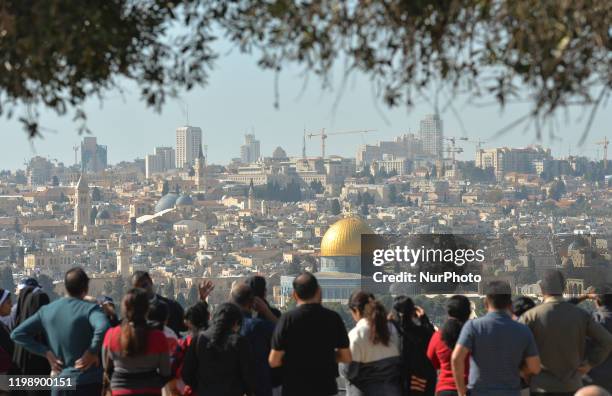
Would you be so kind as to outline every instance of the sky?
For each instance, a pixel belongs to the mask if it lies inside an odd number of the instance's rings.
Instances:
[[[335,73],[335,88],[324,90],[316,77],[311,76],[305,88],[303,75],[296,69],[283,70],[279,77],[279,109],[274,108],[274,73],[256,67],[256,57],[235,51],[224,55],[217,60],[207,85],[182,94],[180,99],[168,101],[160,114],[141,102],[137,87],[129,83],[124,84],[125,93],[109,92],[103,101],[91,100],[87,103],[88,125],[99,144],[107,145],[109,163],[142,158],[157,146],[175,146],[175,129],[188,123],[202,128],[204,144],[208,145],[209,163],[226,164],[233,158],[239,156],[239,147],[243,142],[245,133],[254,133],[261,142],[261,154],[268,157],[277,146],[281,146],[289,156],[301,155],[303,129],[315,131],[325,127],[327,132],[352,130],[375,129],[372,133],[328,137],[326,153],[354,157],[359,144],[373,144],[380,140],[390,140],[403,133],[418,131],[419,121],[424,115],[433,112],[433,105],[424,101],[409,109],[402,107],[389,109],[374,97],[367,75],[354,75],[349,79],[344,89],[340,89],[339,72]],[[521,147],[538,143],[551,148],[555,156],[565,156],[569,153],[602,158],[602,149],[594,144],[606,135],[611,138],[612,113],[609,106],[600,108],[585,144],[578,146],[588,112],[572,111],[568,117],[559,117],[558,139],[552,140],[545,134],[542,141],[536,141],[534,129],[525,132],[520,127],[496,138],[495,133],[528,111],[527,104],[509,105],[502,114],[497,105],[474,105],[460,99],[454,103],[456,113],[448,109],[441,114],[445,136],[465,136],[486,141],[484,148],[502,146]],[[0,148],[0,169],[24,168],[24,162],[36,154],[71,165],[75,162],[73,147],[83,140],[70,116],[57,116],[49,112],[42,112],[43,137],[29,141],[19,121],[0,118],[0,129],[4,136]],[[307,155],[320,155],[320,139],[307,139]],[[474,159],[475,145],[461,141],[464,152],[457,159]]]

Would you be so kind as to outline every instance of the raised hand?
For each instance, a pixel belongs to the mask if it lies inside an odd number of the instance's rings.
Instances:
[[[214,289],[215,286],[211,280],[203,280],[198,287],[199,295],[200,300],[202,301],[206,301],[206,300],[210,294]]]

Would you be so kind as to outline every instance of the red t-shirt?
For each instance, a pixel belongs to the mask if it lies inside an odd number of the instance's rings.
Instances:
[[[435,368],[439,370],[436,388],[436,393],[445,390],[456,390],[456,385],[453,376],[451,364],[451,359],[452,351],[441,338],[441,331],[436,331],[433,335],[428,346],[427,355]],[[467,355],[465,363],[465,380],[467,385],[467,381],[469,370],[469,355]]]

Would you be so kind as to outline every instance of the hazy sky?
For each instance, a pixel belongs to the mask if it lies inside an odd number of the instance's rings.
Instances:
[[[175,128],[186,123],[185,104],[189,107],[189,124],[203,128],[204,142],[208,145],[210,162],[226,164],[232,157],[237,157],[246,132],[253,131],[261,142],[262,155],[269,156],[276,146],[282,146],[290,156],[301,154],[302,131],[325,128],[329,131],[364,129],[377,129],[375,133],[330,137],[327,141],[327,154],[338,154],[353,157],[359,144],[391,139],[395,136],[410,131],[417,132],[421,116],[432,112],[432,106],[424,101],[409,111],[405,108],[388,109],[381,103],[374,100],[370,82],[364,75],[350,78],[334,112],[339,90],[323,91],[318,80],[312,75],[305,91],[302,93],[303,79],[297,70],[282,72],[279,79],[280,109],[274,109],[274,73],[257,68],[255,56],[240,55],[237,51],[221,57],[217,62],[208,85],[183,95],[181,100],[168,102],[160,115],[147,107],[139,98],[138,88],[128,85],[124,96],[111,92],[102,104],[93,99],[87,106],[89,127],[100,143],[108,146],[109,163],[142,158],[156,146],[175,146]],[[58,117],[50,113],[43,113],[42,126],[57,132],[45,132],[42,139],[28,140],[20,124],[15,120],[0,119],[0,128],[4,136],[0,151],[0,169],[12,169],[23,166],[24,161],[37,154],[69,164],[74,163],[73,147],[83,138],[78,134],[70,116]],[[460,122],[450,109],[442,114],[445,136],[463,136],[462,123],[469,138],[488,140],[486,147],[507,145],[518,147],[536,143],[534,130],[524,133],[521,127],[493,140],[494,133],[527,111],[527,105],[509,106],[502,115],[496,105],[481,106],[465,105],[463,101],[456,101],[455,106],[461,117]],[[595,157],[599,148],[593,143],[607,135],[611,137],[612,114],[609,107],[600,109],[586,143],[581,148],[577,145],[587,115],[574,110],[566,123],[559,126],[560,141],[551,141],[546,135],[541,143],[552,148],[554,154],[566,156],[568,152]],[[320,141],[315,138],[307,141],[307,155],[320,155]],[[474,145],[462,142],[465,152],[458,158],[473,159]]]

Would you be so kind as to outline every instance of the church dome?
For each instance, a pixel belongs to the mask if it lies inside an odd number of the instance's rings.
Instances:
[[[179,196],[176,193],[172,192],[161,197],[160,199],[155,206],[155,213],[168,209],[173,208]]]
[[[340,220],[335,223],[327,230],[322,239],[320,256],[324,257],[341,256],[361,256],[361,234],[375,234],[365,221],[355,216],[351,216]]]
[[[193,201],[190,195],[186,194],[183,194],[179,196],[175,203],[176,206],[189,206],[193,205]]]

